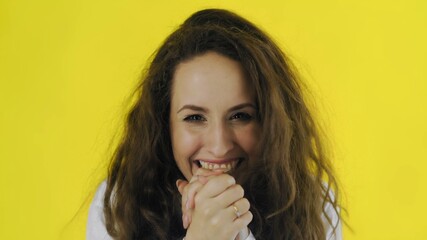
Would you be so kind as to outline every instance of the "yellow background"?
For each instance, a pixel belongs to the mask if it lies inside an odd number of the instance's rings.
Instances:
[[[341,1],[336,0],[240,1],[144,1],[140,0],[106,1],[0,0],[0,239],[83,239],[89,195],[104,176],[105,166],[112,149],[109,144],[123,117],[126,100],[149,56],[172,30],[194,11],[206,7],[220,7],[234,10],[264,28],[292,58],[317,96],[322,117],[326,119],[335,155],[335,163],[345,192],[344,201],[349,213],[348,221],[354,231],[344,230],[345,239],[427,239],[427,195],[426,190],[427,170],[427,0],[363,0]]]

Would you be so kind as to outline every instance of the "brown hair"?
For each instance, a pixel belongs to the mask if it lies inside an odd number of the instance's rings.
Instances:
[[[175,180],[184,177],[175,163],[171,148],[169,121],[171,83],[176,65],[211,50],[240,62],[246,72],[250,86],[255,90],[258,113],[262,134],[259,144],[262,153],[258,161],[240,172],[238,182],[245,188],[245,196],[250,202],[254,218],[249,227],[257,239],[325,239],[326,234],[322,218],[323,213],[331,224],[333,224],[325,212],[325,205],[330,203],[338,215],[337,198],[333,199],[330,193],[333,188],[336,197],[338,193],[337,185],[331,166],[322,146],[322,142],[317,125],[308,108],[302,93],[303,89],[286,56],[266,34],[247,20],[229,11],[216,9],[209,9],[194,13],[174,32],[165,41],[156,53],[138,88],[136,101],[128,116],[124,136],[113,157],[109,172],[104,202],[104,208],[107,229],[110,235],[117,239],[179,239],[185,235],[181,220],[180,195],[175,186]]]

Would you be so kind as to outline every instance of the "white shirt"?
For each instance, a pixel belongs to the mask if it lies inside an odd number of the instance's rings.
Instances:
[[[104,196],[106,189],[106,183],[104,180],[99,187],[91,204],[89,211],[87,226],[86,235],[86,239],[91,240],[113,240],[111,236],[108,233],[105,227],[105,220],[103,210],[103,202]],[[342,240],[342,235],[341,222],[339,222],[336,230],[334,234],[332,232],[333,230],[331,226],[327,223],[326,218],[322,216],[323,221],[327,227],[327,240]],[[338,222],[338,217],[333,208],[329,203],[326,207],[326,212],[331,219],[334,225]],[[245,240],[255,240],[255,239],[252,233]]]

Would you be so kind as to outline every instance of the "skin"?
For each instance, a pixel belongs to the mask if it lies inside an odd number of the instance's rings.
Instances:
[[[259,124],[256,118],[255,97],[247,83],[243,69],[239,63],[215,52],[208,52],[200,56],[195,57],[178,65],[174,74],[171,97],[171,106],[170,119],[172,148],[176,163],[186,179],[177,181],[177,186],[182,196],[183,223],[187,231],[186,240],[197,239],[245,239],[249,233],[247,226],[253,218],[249,210],[250,204],[244,196],[244,190],[225,169],[221,168],[212,171],[200,167],[199,160],[214,163],[224,163],[236,161],[243,165],[246,161],[256,161],[258,154],[256,146],[260,130]],[[238,208],[241,216],[237,219],[233,205]]]

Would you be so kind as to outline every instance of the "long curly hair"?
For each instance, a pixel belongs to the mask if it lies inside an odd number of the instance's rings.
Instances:
[[[122,139],[112,159],[108,174],[107,187],[104,199],[104,210],[107,231],[114,239],[182,239],[186,231],[182,228],[180,195],[175,186],[176,179],[185,178],[177,167],[172,153],[169,122],[171,83],[177,64],[210,51],[216,52],[239,62],[247,73],[247,80],[256,93],[256,102],[261,132],[259,143],[262,153],[257,161],[240,170],[238,181],[245,189],[245,196],[250,202],[254,218],[249,227],[257,239],[325,239],[326,234],[323,217],[333,224],[325,211],[325,205],[330,204],[338,215],[338,187],[329,159],[325,153],[319,129],[303,96],[304,89],[287,57],[267,35],[252,23],[230,11],[217,9],[207,9],[195,13],[170,35],[156,52],[136,92],[136,100],[128,116]],[[335,198],[331,197],[333,188]]]

